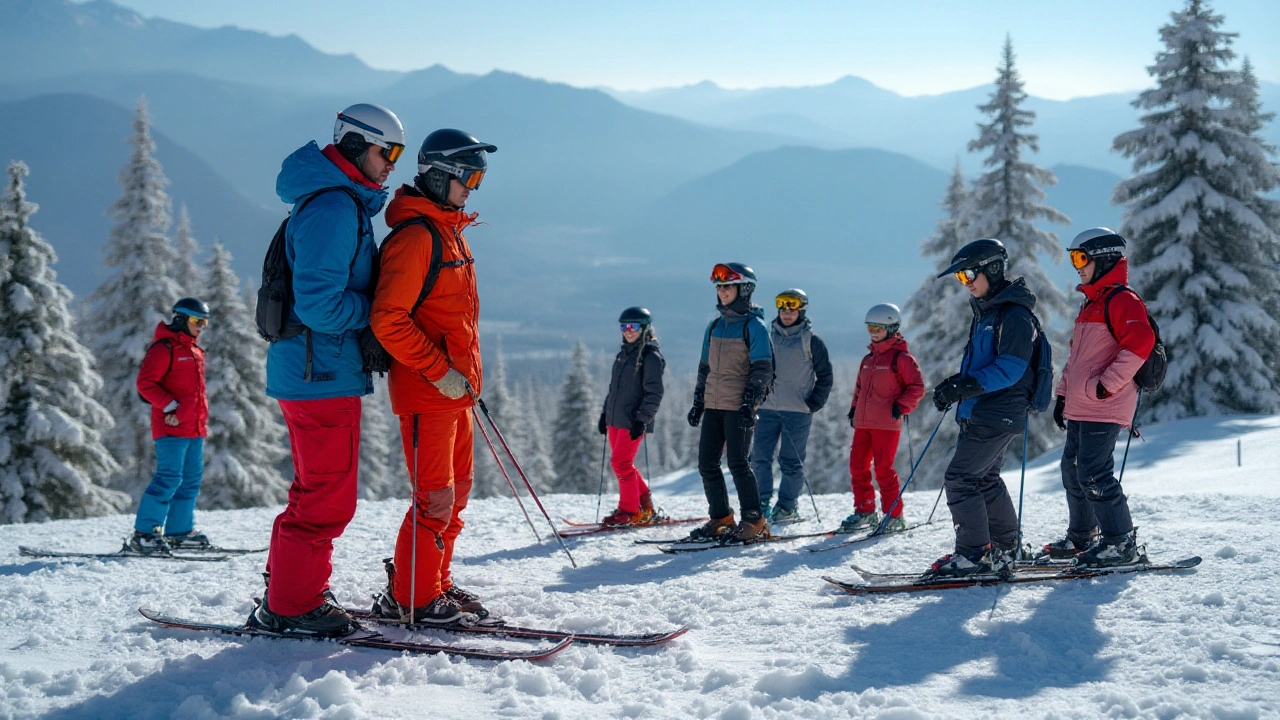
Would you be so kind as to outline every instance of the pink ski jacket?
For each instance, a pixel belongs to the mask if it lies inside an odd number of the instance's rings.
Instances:
[[[1113,423],[1129,427],[1137,407],[1137,388],[1132,379],[1152,351],[1156,337],[1148,321],[1145,303],[1132,291],[1121,291],[1110,301],[1109,316],[1115,335],[1108,328],[1104,314],[1105,299],[1114,288],[1128,284],[1127,259],[1122,258],[1112,270],[1091,284],[1076,286],[1086,297],[1075,322],[1068,358],[1055,393],[1065,398],[1065,418],[1078,421]],[[1109,394],[1104,400],[1097,397],[1097,386],[1100,382]]]

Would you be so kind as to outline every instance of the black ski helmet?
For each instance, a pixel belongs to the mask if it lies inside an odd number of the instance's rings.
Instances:
[[[717,285],[739,285],[739,298],[749,304],[752,293],[756,285],[757,279],[753,270],[744,264],[735,262],[717,264],[713,269],[710,281]]]
[[[209,307],[205,302],[193,297],[184,297],[177,301],[171,310],[175,316],[180,314],[201,319],[208,319],[210,315],[210,311]]]
[[[618,321],[620,324],[625,323],[637,323],[643,325],[647,325],[651,324],[651,313],[645,308],[637,306],[633,306],[623,310],[619,317]]]
[[[966,270],[979,271],[986,275],[990,283],[994,285],[1003,279],[1008,257],[1005,247],[999,240],[991,238],[980,238],[965,245],[954,256],[950,265],[936,276],[942,278]]]
[[[415,178],[415,184],[419,190],[438,203],[445,203],[448,196],[449,179],[456,178],[471,190],[478,189],[487,169],[487,153],[497,152],[497,147],[491,144],[483,143],[473,136],[460,130],[447,128],[434,131],[425,138],[418,154],[418,174]]]
[[[1107,227],[1094,227],[1079,233],[1074,239],[1068,251],[1074,268],[1085,267],[1090,259],[1096,263],[1093,279],[1099,278],[1112,270],[1125,255],[1127,243],[1124,237]]]

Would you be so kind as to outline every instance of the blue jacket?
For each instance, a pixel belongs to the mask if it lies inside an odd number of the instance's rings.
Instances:
[[[358,339],[360,330],[369,324],[371,301],[367,295],[376,255],[376,243],[370,218],[385,204],[388,192],[357,184],[323,154],[315,142],[310,142],[285,159],[277,179],[277,195],[291,205],[306,195],[327,187],[345,187],[361,199],[365,211],[362,218],[347,192],[333,191],[315,197],[297,216],[290,219],[286,231],[286,254],[293,272],[294,307],[289,322],[302,324],[312,330],[271,344],[267,354],[267,395],[282,400],[303,400],[361,396],[373,392],[371,375],[363,371]],[[308,333],[311,337],[311,379],[305,379]]]
[[[970,337],[961,365],[961,374],[975,378],[984,390],[983,394],[963,400],[959,405],[956,418],[976,424],[998,428],[1006,432],[1021,432],[1025,424],[1034,382],[1031,360],[1033,355],[1035,333],[1031,315],[1037,298],[1026,286],[1024,279],[1020,278],[987,298],[970,300],[974,316]],[[1001,323],[997,333],[997,318]]]

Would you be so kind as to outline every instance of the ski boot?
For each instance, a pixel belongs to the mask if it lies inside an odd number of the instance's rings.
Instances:
[[[270,610],[267,592],[251,613],[245,624],[249,628],[282,634],[311,635],[321,637],[341,637],[356,632],[361,626],[337,603],[331,592],[325,591],[323,595],[324,600],[318,607],[304,614],[292,616],[280,615]],[[264,579],[269,585],[269,574],[263,573]]]
[[[638,524],[637,520],[640,514],[640,511],[633,513],[618,508],[600,522],[602,527],[616,527],[633,525]]]
[[[987,544],[980,552],[973,556],[967,555],[957,552],[947,554],[935,561],[922,577],[927,579],[938,578],[960,578],[969,576],[1003,571],[1007,572],[1011,562],[1011,557],[1006,561],[999,555],[993,558],[992,546]],[[1002,564],[1001,570],[996,570],[992,565],[994,559]]]
[[[1144,546],[1136,543],[1136,528],[1129,533],[1116,539],[1108,540],[1101,537],[1087,549],[1075,556],[1074,563],[1075,567],[1109,567],[1134,564],[1143,564],[1148,562]]]
[[[874,511],[869,512],[856,512],[846,517],[837,530],[837,534],[852,534],[861,531],[871,529],[878,525],[880,518],[879,514]]]
[[[751,544],[771,537],[768,525],[764,517],[759,517],[752,519],[745,518],[739,522],[736,529],[728,540],[728,544]]]
[[[460,588],[456,585],[451,585],[449,589],[444,591],[444,594],[451,598],[459,605],[459,609],[464,613],[472,614],[482,621],[490,619],[490,612],[485,608],[476,595]]]
[[[185,533],[171,534],[165,534],[163,537],[164,541],[174,550],[198,550],[208,548],[211,544],[207,536],[203,532],[193,529]]]
[[[1037,554],[1036,559],[1047,558],[1051,560],[1064,560],[1071,559],[1080,553],[1085,551],[1097,541],[1099,532],[1097,528],[1089,533],[1081,535],[1069,531],[1063,539],[1044,545],[1042,550]]]
[[[691,532],[685,542],[718,542],[727,534],[734,532],[735,528],[734,517],[732,512],[723,518],[713,519]]]
[[[640,504],[639,518],[636,524],[652,524],[658,522],[662,516],[660,511],[656,509],[653,504],[651,492],[648,489],[641,493],[639,500]]]
[[[132,551],[143,554],[171,554],[172,549],[162,533],[162,528],[156,527],[151,534],[135,530],[133,534],[126,542],[126,547]]]
[[[902,517],[890,517],[884,525],[882,531],[884,534],[904,532],[907,530],[907,525]]]
[[[770,521],[771,525],[783,525],[799,522],[803,520],[796,509],[788,510],[779,505],[774,507]]]

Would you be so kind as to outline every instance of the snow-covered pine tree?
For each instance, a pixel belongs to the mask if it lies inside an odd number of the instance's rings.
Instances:
[[[362,397],[362,404],[359,457],[359,497],[368,500],[409,497],[408,473],[405,467],[403,446],[397,418],[391,412],[388,384],[385,378],[374,377],[375,393]]]
[[[206,390],[209,404],[208,433],[204,447],[205,464],[199,506],[204,509],[229,509],[279,504],[285,501],[290,481],[278,471],[277,465],[286,454],[285,428],[271,411],[274,402],[265,395],[265,350],[256,334],[253,317],[244,302],[239,279],[231,267],[231,255],[215,240],[207,277],[201,284],[208,288],[206,302],[210,305],[211,323],[201,335],[200,344],[206,351]]]
[[[524,468],[524,446],[521,428],[516,427],[518,420],[512,416],[512,396],[506,381],[505,359],[502,350],[501,337],[498,337],[492,359],[484,363],[484,399],[486,407],[507,440],[513,452]],[[474,482],[471,497],[483,498],[492,497],[508,492],[505,479],[494,459],[492,450],[478,429],[475,434],[474,455]],[[477,408],[478,419],[484,423],[497,452],[513,481],[520,483],[519,477],[481,411]]]
[[[918,456],[938,422],[939,414],[932,404],[930,392],[942,380],[958,372],[968,338],[966,331],[972,319],[968,291],[951,277],[937,278],[937,274],[949,266],[956,252],[969,241],[968,218],[970,201],[958,160],[941,204],[946,214],[938,221],[934,233],[921,244],[922,255],[932,260],[934,271],[928,274],[906,303],[901,331],[908,340],[910,350],[919,362],[926,387],[926,395],[908,421],[913,447]],[[940,487],[951,453],[945,450],[954,447],[959,430],[952,415],[943,422],[913,481],[913,487],[920,489]],[[905,432],[900,444],[904,450],[908,445]]]
[[[975,237],[994,237],[1004,243],[1009,255],[1007,274],[1009,278],[1025,277],[1028,287],[1037,296],[1036,313],[1045,329],[1055,326],[1059,318],[1066,318],[1070,311],[1066,293],[1049,278],[1042,265],[1042,259],[1047,257],[1057,263],[1066,254],[1058,234],[1036,227],[1037,221],[1062,224],[1070,223],[1067,216],[1042,202],[1046,197],[1043,187],[1058,182],[1051,172],[1024,159],[1024,151],[1039,152],[1038,136],[1026,131],[1035,121],[1035,113],[1022,107],[1027,97],[1017,69],[1011,39],[1006,37],[995,89],[989,102],[978,108],[992,120],[979,126],[979,137],[969,143],[969,152],[990,151],[983,163],[989,170],[976,179],[970,193],[970,233]],[[1030,418],[1029,457],[1033,457],[1061,440],[1050,414],[1031,413]],[[1049,330],[1058,369],[1064,364],[1068,339],[1066,333]]]
[[[132,155],[118,176],[123,192],[111,209],[116,221],[104,249],[106,266],[115,270],[91,295],[94,336],[90,339],[104,382],[98,398],[115,419],[115,426],[105,436],[107,446],[123,467],[111,485],[138,497],[150,480],[154,464],[154,451],[150,428],[150,406],[137,398],[136,377],[141,361],[159,323],[168,321],[173,304],[182,294],[170,275],[174,261],[174,251],[165,233],[170,223],[170,200],[164,189],[167,182],[159,162],[153,156],[155,146],[150,135],[150,120],[145,100],[140,98],[133,124]]]
[[[557,478],[556,491],[570,493],[595,493],[598,488],[599,436],[595,427],[600,409],[593,396],[588,354],[585,344],[579,340],[572,353],[572,364],[561,389],[552,443],[553,451],[552,459]]]
[[[531,381],[525,380],[518,390],[508,392],[505,414],[510,419],[504,429],[509,425],[513,448],[519,446],[517,452],[520,463],[530,481],[539,492],[556,487],[556,477],[549,451],[548,426],[537,406],[537,394]],[[509,493],[505,480],[498,476],[493,492],[496,496]],[[512,481],[521,482],[513,473]]]
[[[809,440],[807,444],[805,471],[811,490],[816,494],[851,492],[849,473],[849,454],[853,431],[850,427],[847,415],[849,403],[853,390],[853,382],[837,371],[834,385],[827,405],[812,416]],[[780,474],[775,468],[775,487],[780,481]]]
[[[7,166],[8,181],[0,209],[0,455],[0,524],[103,515],[124,510],[130,501],[126,495],[101,487],[119,468],[101,440],[100,433],[112,426],[111,415],[92,398],[103,382],[93,367],[93,357],[74,334],[69,306],[71,291],[57,281],[52,265],[57,261],[54,250],[28,223],[37,206],[25,200],[24,178],[29,169],[19,160]]]
[[[197,260],[199,245],[193,236],[189,214],[186,205],[181,204],[177,222],[175,226],[173,242],[175,257],[175,261],[170,274],[183,296],[200,297],[206,292],[203,274],[198,267]]]
[[[1191,0],[1159,31],[1165,46],[1148,69],[1157,85],[1142,92],[1133,104],[1144,112],[1139,127],[1116,136],[1112,147],[1133,160],[1134,176],[1116,185],[1111,201],[1126,205],[1122,231],[1132,244],[1132,281],[1160,326],[1171,360],[1163,388],[1151,399],[1143,415],[1158,421],[1235,412],[1273,413],[1280,405],[1275,359],[1280,342],[1280,288],[1277,202],[1262,195],[1278,185],[1272,149],[1259,139],[1259,130],[1267,119],[1258,105],[1256,84],[1228,67],[1235,55],[1231,47],[1235,34],[1218,30],[1224,20],[1200,0]]]

